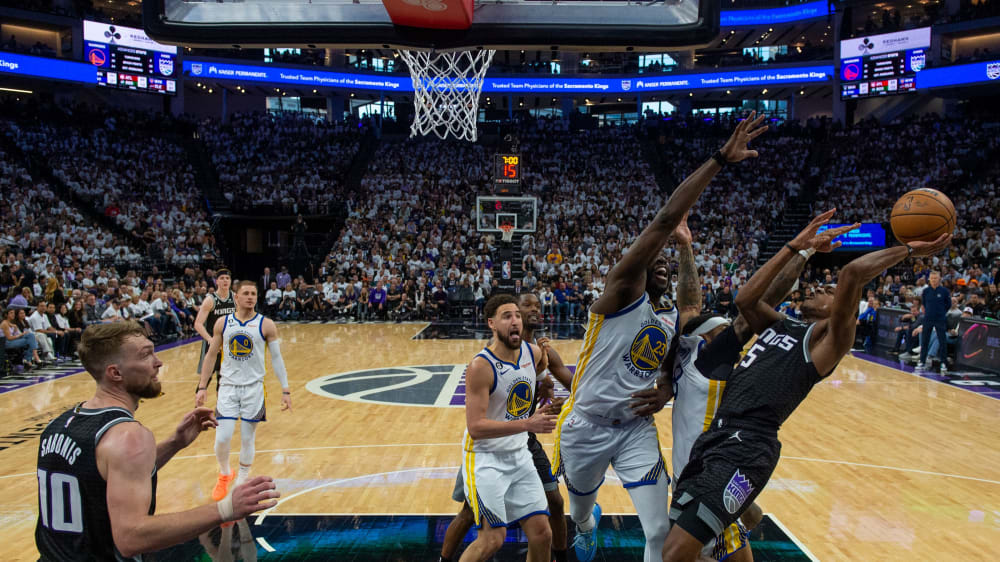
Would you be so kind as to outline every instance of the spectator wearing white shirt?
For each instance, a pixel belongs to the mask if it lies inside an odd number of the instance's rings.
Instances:
[[[39,348],[52,360],[61,361],[65,353],[66,338],[64,333],[52,326],[47,316],[47,302],[40,300],[36,309],[32,314],[27,317],[27,323],[35,334],[39,344]]]

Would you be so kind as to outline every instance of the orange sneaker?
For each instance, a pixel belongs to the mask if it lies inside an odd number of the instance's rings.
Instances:
[[[228,493],[230,483],[235,479],[235,471],[231,471],[230,475],[220,474],[218,477],[217,483],[213,489],[212,498],[215,501],[220,501],[225,498]]]

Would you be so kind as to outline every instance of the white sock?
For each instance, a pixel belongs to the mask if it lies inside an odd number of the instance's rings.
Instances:
[[[231,471],[229,460],[231,441],[235,427],[235,420],[229,419],[219,419],[216,431],[215,451],[219,465],[220,474],[229,475]]]
[[[247,481],[250,473],[251,467],[240,463],[235,483],[239,485]]]

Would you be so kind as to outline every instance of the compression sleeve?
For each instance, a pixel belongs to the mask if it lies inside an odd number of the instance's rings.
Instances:
[[[271,359],[273,368],[281,386],[284,389],[288,388],[287,374],[281,353],[279,341],[277,339],[268,342],[268,347],[272,355]]]

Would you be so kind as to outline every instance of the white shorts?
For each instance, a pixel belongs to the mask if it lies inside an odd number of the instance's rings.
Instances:
[[[462,473],[465,484],[465,495],[474,514],[476,527],[481,528],[484,524],[494,527],[507,526],[537,514],[548,516],[547,499],[530,454],[526,447],[515,451],[490,453],[482,452],[465,452]]]
[[[248,385],[231,385],[223,382],[219,387],[218,396],[215,412],[217,419],[240,419],[244,421],[254,423],[266,420],[264,383],[259,382]]]
[[[570,492],[580,496],[595,493],[602,483],[608,467],[612,466],[626,489],[646,485],[656,484],[661,477],[669,479],[662,454],[656,428],[651,417],[637,418],[619,426],[598,423],[579,412],[571,411],[557,430],[559,457],[558,471],[565,476],[564,480]]]

